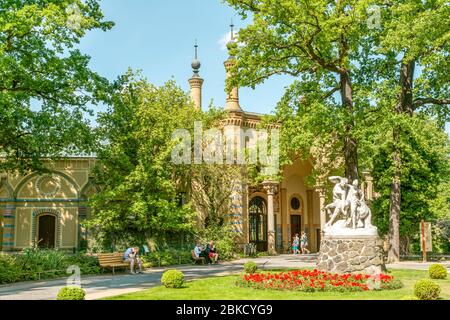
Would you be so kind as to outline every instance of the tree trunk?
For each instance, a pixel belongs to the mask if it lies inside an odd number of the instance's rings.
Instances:
[[[393,132],[394,148],[393,157],[394,169],[394,173],[391,186],[390,205],[389,234],[389,238],[390,242],[387,263],[399,262],[400,258],[400,234],[399,230],[400,220],[401,198],[401,154],[399,148],[400,132],[400,128],[396,127]]]
[[[401,200],[401,169],[402,163],[400,146],[401,130],[400,125],[393,128],[393,147],[394,145],[393,156],[394,172],[392,180],[390,203],[390,214],[389,233],[390,243],[388,255],[388,263],[396,262],[400,261],[400,222]],[[403,61],[400,70],[400,82],[401,90],[396,107],[396,113],[399,114],[405,113],[412,116],[413,112],[413,80],[415,65],[414,59],[409,61]]]
[[[349,180],[351,182],[356,179],[358,179],[358,166],[357,147],[357,143],[356,139],[352,136],[351,131],[354,125],[353,112],[353,96],[352,87],[349,74],[348,72],[343,72],[345,73],[340,74],[341,90],[341,94],[342,104],[347,113],[348,120],[345,125],[344,142],[343,150],[345,162],[345,175]]]

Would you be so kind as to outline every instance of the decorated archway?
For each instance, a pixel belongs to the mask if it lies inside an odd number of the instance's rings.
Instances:
[[[249,238],[250,242],[255,244],[257,251],[267,251],[267,207],[266,202],[263,198],[259,196],[255,196],[250,200],[249,205]]]
[[[61,216],[60,211],[50,208],[44,208],[34,211],[32,214],[32,246],[42,248],[59,248],[61,244]]]

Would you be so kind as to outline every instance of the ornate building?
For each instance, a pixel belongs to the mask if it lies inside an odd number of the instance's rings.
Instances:
[[[95,162],[95,157],[70,157],[65,160],[49,163],[53,173],[46,175],[30,174],[26,176],[7,174],[0,175],[0,217],[1,221],[0,236],[0,251],[13,251],[34,246],[67,249],[77,249],[86,239],[86,235],[79,222],[86,218],[87,210],[87,198],[97,191],[89,176]],[[305,178],[311,174],[313,166],[310,160],[302,161],[298,160],[282,168],[282,182],[266,181],[254,189],[244,185],[239,185],[233,195],[229,221],[241,235],[239,244],[255,243],[258,251],[286,252],[294,235],[303,231],[308,234],[310,252],[316,252],[319,248],[321,233],[326,218],[323,209],[325,201],[325,189],[308,188],[305,184]],[[256,128],[263,115],[244,111],[239,104],[239,90],[235,86],[227,96],[224,109],[227,113],[226,125],[234,130],[242,128]],[[197,44],[195,58],[192,64],[194,75],[188,80],[190,87],[190,94],[196,108],[202,109],[202,87],[204,80],[199,76],[200,62],[197,58]],[[230,69],[233,65],[235,59],[231,56],[224,62],[227,78],[232,76]],[[370,200],[372,192],[371,179],[366,179],[365,190]]]
[[[97,190],[89,177],[89,173],[96,159],[92,157],[71,157],[64,160],[48,163],[52,174],[39,175],[35,173],[24,176],[16,174],[3,174],[0,178],[0,208],[2,213],[1,220],[0,236],[1,242],[0,251],[8,251],[19,250],[35,246],[66,249],[70,250],[79,247],[85,239],[85,234],[78,223],[85,218],[88,210],[86,206],[88,197]]]

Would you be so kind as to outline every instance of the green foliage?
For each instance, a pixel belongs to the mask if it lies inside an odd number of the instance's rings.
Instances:
[[[244,18],[252,14],[252,23],[240,30],[237,39],[240,45],[229,49],[237,62],[233,70],[236,75],[227,82],[227,89],[236,84],[253,87],[264,82],[267,78],[277,75],[291,75],[294,80],[277,107],[276,121],[282,122],[281,148],[282,154],[281,164],[288,164],[298,157],[315,159],[311,182],[320,185],[326,183],[326,177],[345,165],[346,175],[357,178],[357,141],[355,135],[360,118],[364,118],[365,111],[369,104],[367,94],[376,84],[376,74],[367,70],[360,70],[362,65],[369,65],[374,62],[376,54],[369,51],[374,47],[367,22],[370,17],[368,10],[373,1],[342,1],[334,2],[319,0],[313,3],[291,0],[284,1],[258,0],[227,0]]]
[[[23,281],[45,279],[63,276],[67,276],[66,270],[69,266],[74,265],[79,266],[81,274],[96,274],[100,273],[100,269],[98,265],[98,261],[95,257],[82,254],[70,254],[63,251],[53,250],[40,250],[26,249],[22,254],[0,254],[0,283],[11,283],[19,281]]]
[[[365,125],[361,130],[360,148],[366,166],[373,169],[376,189],[382,195],[374,204],[374,218],[382,234],[389,231],[394,240],[400,232],[401,242],[400,248],[396,241],[392,241],[390,253],[393,259],[397,252],[409,253],[412,246],[418,248],[418,222],[422,219],[435,222],[441,213],[443,203],[447,202],[445,210],[448,212],[448,194],[442,194],[443,184],[449,178],[448,138],[443,129],[445,123],[449,118],[448,98],[449,94],[448,75],[444,70],[448,68],[448,46],[444,45],[449,34],[448,26],[444,22],[448,13],[448,7],[444,1],[426,2],[410,0],[396,2],[386,7],[382,7],[383,27],[370,33],[374,44],[370,50],[380,56],[374,61],[362,62],[364,70],[373,70],[378,79],[377,83],[367,95],[371,100],[372,112],[367,114],[362,120]],[[445,242],[439,239],[437,249],[441,252],[445,250]],[[397,222],[396,216],[400,216],[400,223]],[[389,218],[388,211],[394,216]]]
[[[267,122],[281,122],[281,164],[289,164],[300,158],[312,158],[312,173],[305,181],[308,186],[327,186],[327,176],[347,174],[356,158],[359,167],[373,171],[376,192],[381,193],[373,205],[374,221],[382,234],[389,231],[390,209],[400,208],[400,225],[391,226],[391,232],[399,230],[402,240],[402,252],[409,252],[411,244],[417,245],[418,236],[417,225],[421,219],[434,222],[448,220],[449,163],[448,137],[443,130],[444,124],[449,121],[448,44],[449,29],[447,25],[448,7],[443,0],[428,2],[409,0],[382,4],[373,0],[332,2],[320,0],[313,3],[293,0],[280,1],[262,0],[227,0],[243,17],[252,16],[252,23],[240,30],[237,40],[241,45],[230,47],[231,54],[236,57],[235,74],[227,83],[227,89],[235,85],[254,87],[275,75],[285,74],[293,76],[294,80],[277,106],[275,117],[268,117]],[[444,222],[432,232],[436,251],[448,252],[449,244]],[[369,7],[375,4],[381,11],[381,27],[369,28],[368,23],[371,17]],[[397,176],[401,177],[399,203],[391,203],[393,180]],[[400,72],[405,65],[411,66],[410,81],[399,81],[406,76]],[[349,87],[343,91],[342,82],[347,75],[350,81]],[[400,161],[393,162],[393,151],[398,151]],[[399,138],[393,138],[393,127],[399,132]],[[355,144],[355,148],[348,148],[350,141]],[[395,171],[399,166],[401,173]]]
[[[404,286],[401,280],[397,279],[392,279],[391,281],[385,282],[382,281],[380,286],[380,290],[396,290],[401,288]]]
[[[423,279],[418,281],[417,281],[414,286],[414,295],[420,300],[437,300],[441,291],[440,285],[428,279]]]
[[[57,296],[57,300],[85,300],[85,292],[82,288],[71,286],[68,286],[61,288]]]
[[[180,288],[183,286],[184,282],[184,275],[182,272],[175,269],[171,269],[164,272],[161,279],[161,283],[167,288]]]
[[[21,270],[20,265],[19,265],[15,256],[2,253],[0,253],[0,284],[11,283],[18,281],[20,281],[21,275]]]
[[[74,265],[75,265],[81,268],[80,269],[81,274],[95,274],[100,273],[100,268],[99,266],[97,257],[80,253],[78,254],[74,254],[66,255],[65,260],[65,264],[69,265],[67,266]]]
[[[232,203],[231,198],[236,186],[236,178],[240,178],[239,183],[243,185],[246,181],[246,175],[242,174],[243,170],[242,166],[233,166],[226,164],[209,164],[203,163],[191,167],[187,173],[189,174],[189,179],[195,186],[191,195],[191,200],[196,209],[199,213],[205,227],[214,226],[220,226],[224,224],[226,219],[226,215],[230,212],[230,207]]]
[[[447,270],[444,265],[438,264],[434,264],[429,267],[429,277],[432,279],[446,279],[447,277]]]
[[[450,162],[448,157],[449,147],[449,139],[445,132],[438,128],[435,122],[426,117],[415,116],[406,118],[402,117],[402,130],[404,134],[401,138],[402,162],[401,222],[400,227],[400,233],[404,243],[401,250],[407,254],[411,248],[410,243],[416,244],[417,252],[419,247],[419,223],[422,219],[426,221],[431,221],[434,225],[439,218],[448,216],[448,210],[443,203],[448,198],[448,194],[443,193],[450,174]],[[386,234],[389,229],[389,211],[393,169],[394,165],[391,157],[392,137],[385,135],[382,131],[373,135],[376,144],[372,138],[372,146],[373,173],[375,184],[375,190],[381,195],[373,202],[373,219],[381,234]],[[444,237],[434,229],[434,238],[442,243],[441,248],[446,249]]]
[[[187,188],[181,178],[187,166],[172,164],[171,154],[177,142],[171,138],[176,129],[184,128],[190,132],[193,130],[194,120],[202,120],[202,114],[196,111],[190,103],[186,94],[171,81],[160,87],[153,86],[129,72],[116,83],[117,90],[113,99],[113,105],[99,117],[100,129],[103,140],[108,141],[98,152],[98,165],[94,170],[95,181],[102,189],[91,200],[92,216],[86,223],[96,237],[102,241],[107,248],[112,243],[122,242],[145,243],[146,238],[155,237],[163,238],[170,235],[192,233],[194,212],[189,203],[181,205],[177,194]]]
[[[450,178],[447,179],[447,181],[443,181],[440,185],[438,189],[436,198],[431,200],[429,204],[430,208],[430,211],[434,213],[435,219],[432,224],[432,235],[433,251],[443,253],[450,253],[450,241],[447,240],[450,239],[450,212],[449,208],[450,198]]]
[[[143,262],[150,266],[154,267],[175,265],[180,264],[187,264],[191,263],[192,258],[190,249],[177,249],[169,248],[164,250],[153,251],[147,254],[142,256]]]
[[[250,273],[252,274],[256,272],[257,271],[257,267],[256,263],[252,261],[249,261],[244,264],[244,270],[246,273]]]
[[[198,231],[197,234],[199,241],[203,244],[209,243],[213,239],[218,255],[219,254],[221,260],[227,260],[231,259],[235,257],[238,250],[235,241],[236,233],[233,231],[232,226],[226,224],[221,226],[213,225]]]
[[[88,68],[90,58],[74,48],[88,31],[99,29],[106,31],[112,27],[113,23],[105,21],[97,0],[32,0],[24,1],[12,0],[0,2],[0,154],[6,158],[0,164],[0,171],[12,171],[45,170],[43,158],[57,158],[63,155],[81,152],[91,152],[95,144],[95,137],[85,116],[93,112],[87,105],[107,101],[110,88],[109,82]]]

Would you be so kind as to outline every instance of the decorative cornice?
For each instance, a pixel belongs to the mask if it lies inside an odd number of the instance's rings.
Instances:
[[[278,191],[278,187],[279,183],[276,181],[266,181],[262,182],[263,187],[266,191],[268,195],[273,195]]]
[[[192,89],[193,88],[201,88],[203,83],[204,83],[204,79],[203,79],[199,77],[193,77],[188,80],[188,81]]]

